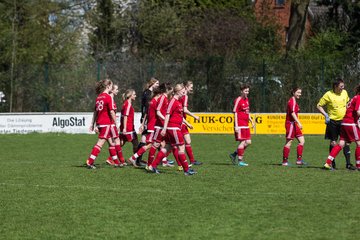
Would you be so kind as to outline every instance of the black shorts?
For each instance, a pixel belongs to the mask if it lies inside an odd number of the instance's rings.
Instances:
[[[339,137],[341,128],[341,123],[342,123],[341,119],[340,121],[331,120],[330,118],[330,122],[327,124],[326,128],[325,139],[328,139],[332,141],[337,141]]]

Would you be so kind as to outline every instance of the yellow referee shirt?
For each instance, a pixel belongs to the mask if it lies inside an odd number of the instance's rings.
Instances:
[[[346,107],[348,100],[349,102],[349,97],[347,92],[346,90],[342,90],[341,94],[337,94],[332,91],[334,90],[329,90],[331,91],[326,92],[323,96],[319,101],[317,105],[322,107],[326,106],[328,115],[330,119],[338,121],[338,120],[342,120],[346,112]]]

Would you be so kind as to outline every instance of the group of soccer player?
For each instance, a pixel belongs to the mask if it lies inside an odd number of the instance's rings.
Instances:
[[[120,124],[116,121],[116,104],[114,98],[119,93],[118,86],[108,79],[99,81],[96,86],[97,97],[90,130],[98,133],[98,139],[86,163],[87,168],[95,169],[94,161],[100,152],[105,142],[108,142],[110,157],[105,161],[110,165],[117,167],[123,167],[130,164],[136,167],[144,166],[147,171],[159,174],[158,164],[170,167],[174,166],[166,157],[172,152],[178,165],[178,169],[188,176],[196,173],[190,166],[203,164],[195,160],[191,145],[191,140],[188,128],[193,129],[192,125],[185,119],[188,114],[195,119],[199,118],[188,110],[188,94],[193,92],[193,83],[189,81],[173,86],[168,83],[159,84],[158,79],[152,78],[148,83],[142,97],[142,112],[140,132],[142,136],[140,144],[134,127],[134,109],[132,104],[136,97],[134,89],[128,89],[123,95],[123,101]],[[336,170],[335,158],[342,149],[346,160],[346,168],[350,170],[360,170],[360,84],[355,87],[355,95],[350,101],[342,79],[337,79],[333,84],[333,88],[324,94],[317,104],[317,109],[325,116],[326,129],[325,138],[330,140],[329,151],[330,153],[324,165],[325,169]],[[240,142],[235,152],[229,155],[234,165],[245,167],[249,165],[244,160],[245,151],[251,143],[251,137],[249,123],[254,127],[254,123],[250,116],[250,106],[248,97],[250,90],[249,85],[243,84],[240,88],[240,96],[235,99],[233,108],[235,141]],[[285,125],[286,133],[286,140],[283,149],[283,155],[282,166],[292,166],[288,160],[292,143],[294,139],[298,140],[296,166],[303,166],[308,164],[302,159],[305,140],[302,131],[303,127],[298,116],[300,109],[297,101],[301,98],[302,88],[296,87],[291,90],[291,96],[287,104]],[[133,147],[133,154],[126,162],[121,147],[127,142],[131,142]],[[355,166],[350,163],[350,142],[356,142],[355,159]],[[142,161],[142,155],[148,151],[148,161]],[[187,160],[187,153],[190,163]]]
[[[172,152],[178,165],[178,170],[183,171],[186,176],[194,175],[197,172],[190,167],[193,165],[201,165],[202,163],[195,160],[191,145],[191,140],[188,128],[192,128],[192,125],[186,121],[186,113],[196,119],[199,118],[188,110],[188,94],[193,92],[193,84],[190,80],[182,84],[176,84],[174,87],[168,83],[159,84],[157,79],[151,78],[147,85],[142,97],[142,112],[141,125],[139,131],[143,136],[139,145],[137,135],[134,125],[134,109],[132,105],[137,96],[133,89],[129,89],[122,95],[123,101],[120,123],[116,120],[116,115],[117,107],[115,101],[115,96],[119,93],[118,86],[109,79],[105,79],[97,82],[96,89],[97,97],[95,103],[95,107],[91,124],[90,131],[95,131],[98,135],[98,140],[91,152],[86,162],[87,169],[96,169],[95,160],[99,154],[105,142],[108,142],[110,155],[106,163],[115,167],[123,167],[130,164],[136,167],[144,166],[147,171],[154,173],[159,174],[158,165],[170,167],[174,166],[171,162],[167,160],[167,156]],[[133,147],[133,154],[126,162],[123,154],[122,147],[127,142],[131,142]],[[148,151],[148,159],[146,162],[142,160],[142,155]],[[188,156],[190,163],[187,160],[186,153]]]
[[[342,149],[346,160],[346,168],[350,170],[360,170],[360,95],[360,84],[355,87],[355,95],[350,101],[347,91],[343,88],[345,87],[344,80],[339,78],[332,84],[332,89],[325,93],[319,101],[316,108],[325,116],[326,129],[325,138],[330,140],[329,155],[324,165],[324,169],[331,170],[336,170],[335,158]],[[240,96],[235,100],[233,109],[234,117],[234,126],[235,138],[239,143],[237,150],[229,155],[234,165],[245,167],[249,165],[243,159],[245,148],[251,144],[251,139],[249,125],[249,121],[254,128],[254,124],[249,114],[250,107],[248,98],[249,92],[249,85],[242,85],[240,89]],[[299,119],[298,114],[300,110],[297,100],[301,98],[302,88],[296,87],[291,90],[291,96],[287,104],[285,125],[286,133],[286,141],[283,150],[283,155],[282,166],[292,166],[288,160],[290,152],[291,145],[294,139],[298,140],[296,166],[303,166],[308,164],[302,158],[305,140],[302,131],[303,127]],[[351,141],[356,143],[355,158],[355,166],[350,163],[350,146]]]

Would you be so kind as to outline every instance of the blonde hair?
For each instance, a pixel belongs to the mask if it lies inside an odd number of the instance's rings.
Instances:
[[[99,94],[103,92],[106,88],[108,86],[112,84],[113,84],[111,80],[109,79],[102,79],[104,80],[99,80],[101,81],[97,82],[95,88],[96,94]]]
[[[184,88],[184,84],[176,84],[174,88],[174,93],[176,93],[183,89]]]
[[[130,98],[133,93],[135,93],[135,90],[133,89],[127,89],[125,93],[122,94],[122,98],[124,101]]]
[[[188,86],[193,85],[193,82],[192,81],[186,81],[183,83],[185,87],[190,87]]]

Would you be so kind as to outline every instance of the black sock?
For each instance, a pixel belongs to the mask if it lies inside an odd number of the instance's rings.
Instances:
[[[346,165],[350,165],[351,164],[350,159],[350,155],[351,153],[349,145],[345,145],[343,149],[343,153],[345,157],[346,161]]]

